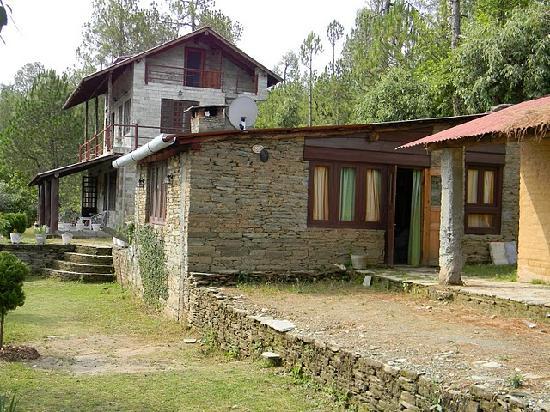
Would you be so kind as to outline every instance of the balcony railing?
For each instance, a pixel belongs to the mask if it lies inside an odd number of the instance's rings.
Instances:
[[[189,87],[222,89],[222,71],[194,69],[188,68],[146,63],[145,83],[154,82],[170,84],[176,84]]]
[[[189,131],[183,128],[173,128],[158,126],[149,126],[134,124],[113,124],[108,126],[84,142],[83,144],[79,144],[78,157],[79,162],[92,160],[105,154],[113,154],[113,139],[132,138],[132,143],[130,149],[135,151],[140,145],[140,140],[139,129],[155,130],[155,133],[185,133]],[[151,137],[146,135],[141,137],[150,139]],[[114,132],[118,130],[118,134]]]

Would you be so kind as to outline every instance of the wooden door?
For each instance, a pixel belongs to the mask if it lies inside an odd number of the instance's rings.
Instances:
[[[185,86],[194,87],[202,87],[202,78],[204,62],[204,50],[199,49],[195,48],[186,48],[185,59]]]
[[[393,165],[388,167],[388,208],[386,238],[386,262],[388,266],[393,266],[394,262],[394,253],[395,231],[395,206],[396,186],[397,166]]]
[[[431,169],[425,169],[424,190],[424,206],[423,213],[424,217],[423,230],[423,240],[422,261],[423,265],[438,266],[439,262],[439,242],[440,214],[441,210],[440,206],[441,198],[441,177],[439,168],[433,168]]]

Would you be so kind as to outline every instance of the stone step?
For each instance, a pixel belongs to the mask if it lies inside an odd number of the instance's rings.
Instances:
[[[54,269],[45,269],[46,274],[50,277],[56,278],[65,281],[80,281],[86,283],[93,283],[112,282],[116,280],[115,274],[83,273],[79,273],[70,271]]]
[[[57,260],[52,263],[52,269],[62,270],[74,272],[79,273],[114,273],[114,270],[112,264],[97,264],[79,263],[67,261]]]
[[[93,255],[74,252],[64,252],[64,260],[70,262],[86,264],[95,265],[113,265],[113,259],[111,255]]]
[[[77,253],[90,255],[103,256],[112,256],[112,246],[106,246],[108,245],[103,246],[81,245],[76,245],[75,248],[75,252]]]

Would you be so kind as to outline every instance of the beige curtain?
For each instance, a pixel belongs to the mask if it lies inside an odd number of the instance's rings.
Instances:
[[[366,222],[376,222],[380,221],[380,206],[381,184],[381,174],[379,170],[373,169],[368,169],[366,173]]]
[[[478,203],[478,182],[479,170],[473,169],[468,169],[468,173],[467,184],[468,184],[467,191],[467,203]]]
[[[468,217],[467,223],[469,228],[487,228],[492,227],[492,215],[488,214],[469,214]]]
[[[313,216],[313,220],[318,220],[323,221],[328,220],[328,168],[326,167],[319,166],[314,168],[314,193]]]
[[[486,204],[493,204],[494,200],[494,175],[495,175],[494,171],[485,171],[484,174],[483,198],[483,203]]]

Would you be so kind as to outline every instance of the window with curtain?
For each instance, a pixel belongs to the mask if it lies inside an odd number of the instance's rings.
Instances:
[[[318,221],[329,221],[329,198],[328,194],[329,176],[329,168],[325,166],[314,166],[313,183],[313,220]]]
[[[501,168],[497,167],[482,165],[467,165],[466,180],[465,211],[465,232],[475,234],[498,234],[500,230],[501,202],[501,193],[500,182]]]
[[[309,207],[308,222],[309,226],[334,227],[377,228],[383,228],[384,222],[384,215],[382,206],[386,195],[382,189],[386,178],[386,169],[382,166],[372,167],[366,164],[333,162],[310,162],[310,169]]]

